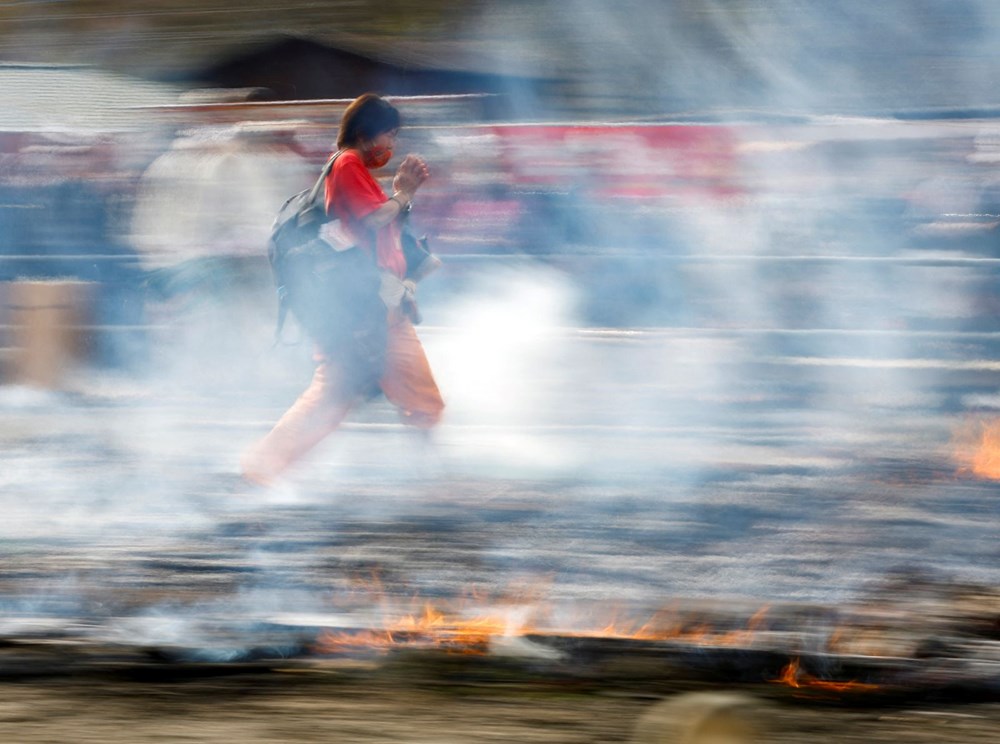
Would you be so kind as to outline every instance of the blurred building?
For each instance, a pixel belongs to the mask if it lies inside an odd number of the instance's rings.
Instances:
[[[433,82],[440,92],[456,92],[471,84],[488,91],[507,87],[502,78],[542,82],[535,114],[621,118],[737,110],[871,114],[928,109],[963,109],[997,103],[993,82],[1000,67],[1000,9],[985,0],[915,2],[908,0],[842,4],[813,0],[734,0],[730,2],[635,0],[508,0],[504,2],[429,0],[418,5],[399,0],[299,4],[288,8],[265,0],[171,0],[140,8],[117,0],[68,0],[58,3],[23,3],[0,18],[0,57],[89,63],[154,79],[196,79],[268,85],[281,97],[354,96],[337,81],[339,67],[353,68],[361,85],[400,95],[428,90],[418,84]]]
[[[142,125],[140,107],[165,104],[176,100],[179,91],[176,86],[113,72],[88,65],[0,62],[0,87],[4,92],[4,106],[0,108],[0,132],[5,138],[15,134],[59,131],[84,132],[104,132],[130,130]]]
[[[364,53],[303,37],[274,36],[250,47],[226,53],[219,60],[210,60],[202,66],[170,75],[168,79],[187,85],[224,89],[259,88],[262,97],[277,100],[350,99],[368,90],[396,96],[413,96],[471,94],[482,96],[481,118],[515,118],[536,113],[545,97],[545,87],[553,82],[543,77],[483,72],[474,69],[445,67],[446,55],[415,59],[405,51],[413,46],[378,48],[371,47]]]

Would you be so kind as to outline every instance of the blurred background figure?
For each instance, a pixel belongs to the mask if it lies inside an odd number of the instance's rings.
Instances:
[[[180,132],[168,149],[151,163],[139,181],[131,235],[149,270],[220,259],[260,257],[277,209],[288,197],[308,184],[315,171],[295,145],[296,122],[246,122],[227,127],[205,125]],[[168,293],[170,281],[153,282]]]
[[[297,122],[245,122],[230,126],[206,125],[181,131],[168,149],[151,163],[139,180],[130,236],[140,253],[144,270],[148,316],[152,326],[161,328],[160,337],[165,344],[163,357],[201,369],[196,378],[204,380],[205,363],[215,360],[225,367],[224,357],[233,354],[263,322],[273,322],[274,293],[266,257],[266,247],[275,213],[286,199],[310,184],[316,173],[313,165],[303,156],[296,140]]]

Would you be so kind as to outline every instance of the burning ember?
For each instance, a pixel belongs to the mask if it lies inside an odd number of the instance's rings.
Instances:
[[[799,658],[795,658],[784,667],[778,679],[772,681],[778,684],[783,684],[796,689],[809,689],[827,691],[839,693],[875,691],[879,689],[878,685],[862,683],[852,681],[842,682],[822,680],[817,678],[801,669]]]
[[[536,619],[541,610],[536,605],[529,610],[521,605],[498,610],[491,614],[475,614],[459,609],[442,609],[426,602],[420,611],[394,615],[383,609],[384,623],[380,629],[326,630],[319,639],[317,651],[326,655],[383,653],[402,648],[437,648],[456,653],[483,654],[489,652],[491,643],[501,639],[522,638],[566,637],[655,642],[678,642],[690,645],[724,647],[745,647],[752,644],[766,615],[767,608],[762,608],[749,619],[745,628],[725,630],[713,627],[708,622],[686,619],[668,611],[659,612],[644,622],[613,619],[609,622],[594,625],[593,629],[574,630],[556,629]]]
[[[745,628],[730,630],[721,630],[704,621],[685,619],[669,611],[659,612],[642,624],[616,620],[601,628],[591,631],[576,631],[572,632],[537,629],[529,631],[536,635],[543,635],[557,633],[562,636],[590,637],[610,639],[660,642],[673,641],[694,645],[729,647],[750,645],[760,629],[769,608],[765,607],[758,611],[748,620]]]
[[[499,616],[466,617],[458,613],[445,613],[427,603],[420,614],[408,614],[388,621],[384,630],[340,631],[327,631],[319,639],[318,650],[325,654],[355,653],[361,650],[378,653],[405,647],[435,647],[458,653],[481,654],[488,651],[491,638],[511,635],[511,621]]]
[[[959,460],[962,464],[961,472],[969,473],[974,477],[993,480],[1000,480],[1000,421],[980,421],[967,426],[957,434],[956,438]]]
[[[644,661],[656,659],[665,669],[678,664],[705,678],[766,683],[791,689],[793,696],[816,700],[893,695],[903,689],[924,684],[953,684],[962,678],[951,668],[915,654],[922,636],[885,622],[884,612],[848,616],[800,606],[763,607],[751,614],[737,614],[737,608],[709,603],[684,609],[669,607],[651,614],[618,606],[554,606],[538,597],[493,599],[477,596],[465,601],[406,600],[381,593],[378,622],[348,627],[327,627],[312,644],[312,651],[324,656],[360,660],[399,652],[428,650],[450,654],[556,661],[561,674],[573,666],[604,672],[622,660],[642,660],[637,668],[645,669]],[[814,649],[815,657],[801,651],[804,647]],[[815,673],[818,664],[823,671],[822,678]],[[585,614],[576,618],[576,608]]]

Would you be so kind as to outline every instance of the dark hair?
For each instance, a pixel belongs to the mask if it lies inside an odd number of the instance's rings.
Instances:
[[[344,112],[341,122],[337,140],[337,148],[356,147],[363,140],[371,140],[379,135],[399,128],[401,120],[399,111],[384,99],[373,93],[365,93],[353,101]]]

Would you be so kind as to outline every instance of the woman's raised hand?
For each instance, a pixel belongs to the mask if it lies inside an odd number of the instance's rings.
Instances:
[[[424,160],[417,155],[409,154],[404,159],[399,166],[393,181],[393,192],[401,192],[411,196],[415,193],[420,186],[430,175],[429,170]]]

